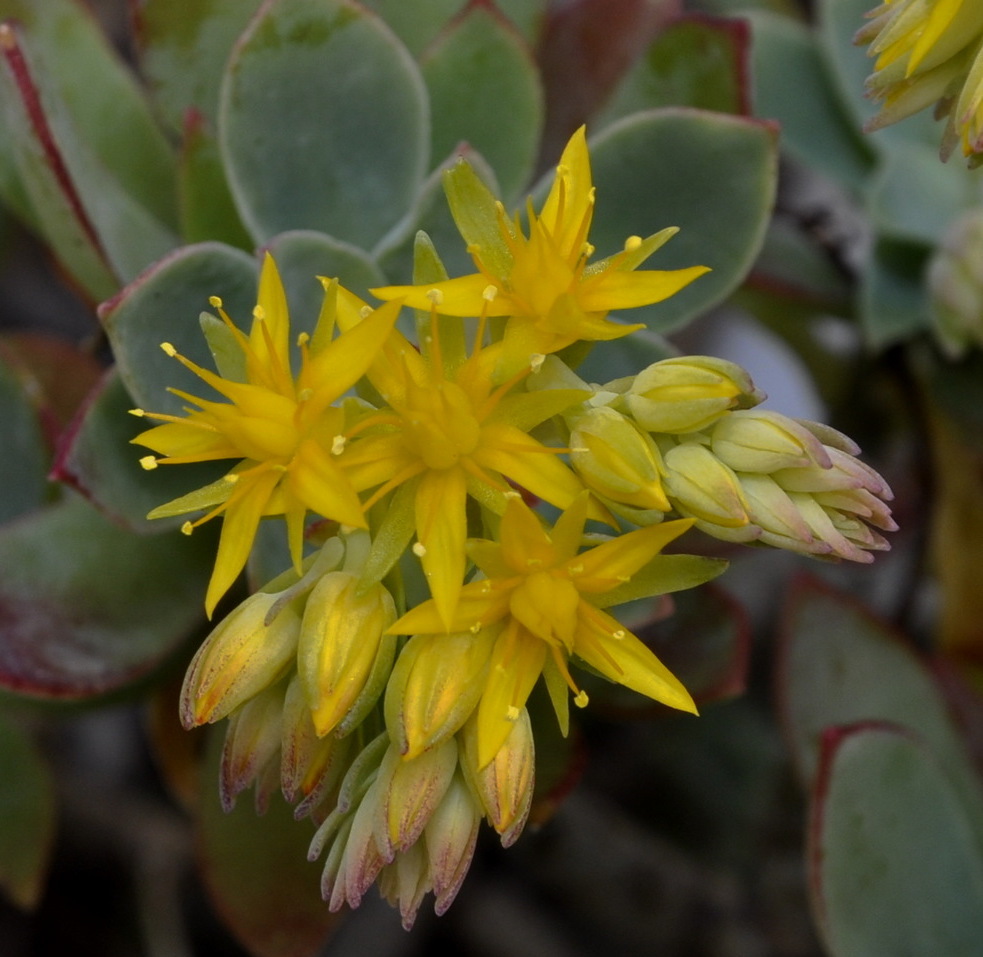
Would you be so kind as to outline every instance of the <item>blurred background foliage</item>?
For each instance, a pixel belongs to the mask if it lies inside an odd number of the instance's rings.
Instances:
[[[983,273],[977,235],[964,218],[981,204],[979,175],[937,158],[938,126],[925,114],[865,137],[867,56],[851,42],[870,0],[373,0],[362,5],[336,0],[0,0],[0,431],[0,939],[4,955],[338,955],[650,953],[723,957],[977,953],[983,917],[983,762],[981,544]],[[201,484],[200,476],[140,471],[129,406],[163,407],[165,385],[182,385],[157,345],[165,338],[192,359],[208,361],[197,318],[209,295],[220,294],[233,317],[250,314],[261,248],[275,252],[297,317],[317,315],[313,274],[337,275],[356,292],[408,278],[415,230],[426,228],[451,270],[468,267],[440,190],[440,170],[463,154],[511,204],[533,194],[573,129],[587,121],[599,196],[594,240],[603,253],[631,233],[679,225],[659,268],[705,263],[713,273],[644,315],[650,332],[610,349],[625,365],[586,358],[583,375],[603,382],[676,351],[719,355],[744,364],[777,409],[826,421],[852,435],[893,486],[899,531],[873,567],[828,565],[777,552],[715,545],[733,564],[721,581],[680,596],[673,619],[631,621],[701,703],[701,719],[670,716],[620,688],[596,688],[578,735],[540,744],[535,827],[510,851],[484,840],[458,902],[441,920],[425,914],[411,933],[374,897],[353,915],[329,915],[305,855],[310,831],[280,803],[258,818],[247,800],[225,816],[216,796],[217,736],[180,731],[175,703],[181,672],[206,630],[200,604],[215,544],[206,531],[191,540],[143,517],[152,506]],[[281,546],[273,539],[255,554],[254,586]]]

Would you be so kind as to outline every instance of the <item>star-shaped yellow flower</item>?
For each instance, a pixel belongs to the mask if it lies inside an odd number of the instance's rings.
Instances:
[[[134,414],[165,422],[140,434],[133,440],[164,457],[148,456],[141,460],[144,467],[228,459],[240,460],[222,479],[152,510],[149,517],[163,517],[207,509],[205,516],[184,526],[186,532],[213,517],[223,515],[222,534],[205,604],[209,615],[245,565],[261,516],[284,514],[294,565],[300,566],[304,522],[307,511],[357,527],[367,526],[358,497],[331,451],[335,437],[344,430],[344,412],[332,404],[361,377],[392,328],[400,303],[387,304],[332,341],[333,314],[326,308],[313,337],[301,336],[301,370],[293,377],[289,353],[289,319],[285,294],[274,260],[267,254],[263,266],[252,326],[248,337],[232,325],[217,299],[213,301],[242,353],[245,381],[232,381],[193,364],[166,343],[162,347],[229,401],[218,402],[171,390],[190,403],[185,418],[134,410]]]
[[[366,510],[386,498],[388,503],[382,527],[376,535],[376,553],[385,548],[388,557],[379,564],[383,573],[417,534],[413,550],[419,557],[439,615],[449,622],[466,572],[467,502],[470,497],[496,514],[503,512],[514,483],[557,507],[567,507],[585,488],[560,455],[569,450],[547,446],[528,434],[531,429],[586,397],[582,390],[554,389],[529,392],[520,388],[530,366],[502,385],[496,385],[492,373],[500,351],[494,346],[476,347],[469,356],[450,356],[440,347],[440,317],[432,316],[432,339],[423,355],[395,330],[366,374],[387,406],[354,422],[337,441],[345,447],[338,461],[357,492],[374,490],[365,502]],[[604,520],[611,518],[601,506],[590,504],[591,517]],[[344,309],[339,301],[339,320],[345,325]],[[357,308],[357,300],[348,295],[349,308]]]
[[[576,705],[586,705],[586,694],[577,687],[567,665],[573,656],[608,678],[672,707],[695,713],[696,708],[687,690],[637,637],[602,609],[624,601],[630,580],[668,544],[692,525],[691,519],[668,522],[633,531],[580,552],[589,499],[585,492],[560,517],[550,532],[518,495],[510,499],[501,522],[499,541],[472,540],[467,551],[485,577],[464,585],[454,614],[447,622],[432,600],[409,611],[391,629],[394,633],[420,635],[461,632],[484,636],[489,628],[497,630],[485,684],[478,707],[479,765],[487,764],[502,745],[540,675],[544,676],[562,728],[567,724],[567,687],[574,692]],[[659,593],[658,584],[648,585],[638,597]],[[721,569],[710,562],[706,577],[712,577]]]
[[[498,236],[489,236],[484,245],[468,246],[478,271],[474,274],[421,286],[393,286],[372,290],[380,299],[404,298],[408,306],[427,309],[432,289],[440,295],[439,312],[449,316],[507,317],[500,374],[510,375],[536,354],[551,354],[577,341],[607,340],[621,337],[641,327],[607,320],[608,312],[657,303],[671,296],[707,270],[703,265],[672,271],[636,271],[638,266],[678,230],[670,227],[646,239],[629,237],[622,252],[592,264],[587,263],[594,250],[587,240],[595,202],[585,130],[582,126],[569,141],[561,158],[553,185],[539,214],[528,208],[528,237],[471,173],[468,219],[498,222]],[[451,206],[460,225],[463,210]],[[452,170],[449,177],[462,174]]]

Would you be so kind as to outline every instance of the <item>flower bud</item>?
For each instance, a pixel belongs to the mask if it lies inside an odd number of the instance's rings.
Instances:
[[[680,513],[716,525],[732,528],[739,528],[749,523],[746,505],[738,478],[730,468],[715,457],[711,450],[695,442],[685,442],[668,450],[664,456],[666,471],[665,487],[671,501]]]
[[[735,411],[720,418],[710,433],[712,453],[722,462],[737,472],[770,473],[786,468],[798,468],[816,465],[824,469],[831,466],[830,458],[821,442],[806,428],[795,420],[774,411],[756,409],[744,411]]]
[[[233,809],[237,795],[250,786],[270,764],[274,764],[279,752],[281,736],[281,720],[284,698],[284,687],[281,683],[265,690],[247,701],[230,716],[220,762],[219,793],[223,808],[227,813]],[[257,789],[257,803],[261,808],[269,797]]]
[[[378,878],[378,886],[381,895],[390,905],[399,909],[403,928],[407,932],[411,930],[424,897],[433,888],[432,877],[425,848],[421,842],[398,854],[392,862],[383,867]]]
[[[343,572],[330,572],[321,579],[308,597],[301,626],[298,653],[298,668],[317,732],[323,737],[347,720],[350,730],[372,706],[382,690],[395,651],[395,637],[386,634],[386,629],[396,620],[395,607],[389,592],[380,584],[362,586],[356,576]],[[354,713],[358,720],[351,721]]]
[[[770,545],[808,554],[825,554],[832,550],[830,546],[816,539],[807,523],[790,497],[770,475],[750,473],[740,475],[742,489],[749,507],[750,518],[761,530],[759,541]]]
[[[380,765],[378,781],[379,791],[379,804],[375,827],[376,844],[387,860],[410,847],[417,841],[448,788],[458,762],[458,746],[453,738],[413,758],[403,758],[393,746],[389,748]]]
[[[279,597],[278,593],[258,592],[249,597],[216,626],[195,655],[185,676],[180,699],[180,718],[186,729],[219,720],[278,679],[295,656],[300,632],[300,616],[294,604],[283,606],[270,623],[265,620]]]
[[[479,702],[495,636],[493,631],[484,628],[476,634],[468,632],[445,635],[419,635],[410,639],[400,652],[387,685],[385,696],[385,712],[386,724],[395,745],[405,757],[414,757],[457,733]]]
[[[944,349],[952,356],[957,358],[964,354],[970,345],[983,346],[983,208],[977,207],[958,219],[950,226],[929,265],[927,276],[932,318],[937,336]]]
[[[654,442],[629,419],[610,407],[602,406],[590,410],[575,420],[572,426],[570,441],[572,464],[586,486],[606,499],[641,509],[668,512],[671,508],[663,490],[660,475],[660,454]]]
[[[436,897],[435,910],[438,916],[446,912],[456,895],[467,873],[473,856],[482,814],[478,800],[467,785],[459,769],[455,774],[443,798],[427,824],[424,833],[431,880]]]
[[[711,424],[730,409],[751,408],[765,398],[754,386],[747,372],[738,365],[719,358],[700,356],[689,356],[664,360],[652,364],[636,376],[626,398],[629,410],[637,423],[650,432],[680,434],[701,430]]]
[[[528,817],[533,795],[535,772],[534,740],[528,712],[524,707],[514,722],[508,737],[489,763],[481,767],[478,757],[478,722],[474,716],[464,728],[462,766],[472,790],[478,795],[489,821],[500,835],[502,846],[508,847],[518,839]]]

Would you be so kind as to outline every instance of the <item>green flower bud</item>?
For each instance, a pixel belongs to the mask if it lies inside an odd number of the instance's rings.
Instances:
[[[668,512],[671,507],[664,493],[660,476],[660,455],[656,444],[628,418],[606,405],[589,410],[573,422],[570,439],[571,462],[586,486],[606,499],[641,509]]]
[[[245,600],[217,625],[199,649],[188,668],[181,691],[180,718],[186,729],[220,720],[281,677],[296,655],[301,619],[294,603],[279,608],[271,621],[266,621],[280,597],[279,593],[258,592]]]
[[[482,816],[481,806],[459,770],[454,776],[442,800],[426,826],[424,834],[430,873],[436,898],[434,907],[438,917],[447,911],[461,886],[471,863]]]
[[[357,576],[344,572],[330,572],[323,577],[308,597],[301,626],[298,653],[298,668],[317,732],[322,737],[346,722],[346,731],[357,722],[351,720],[356,707],[359,721],[382,691],[395,650],[395,637],[385,633],[396,618],[394,603],[388,591],[380,583],[362,587]]]
[[[668,450],[664,456],[666,471],[665,488],[672,503],[680,513],[712,524],[730,528],[739,528],[748,524],[749,518],[739,479],[731,469],[717,458],[709,448],[694,442],[685,442]]]
[[[419,635],[410,639],[400,652],[386,688],[384,709],[387,727],[397,749],[406,757],[414,757],[454,735],[466,721],[480,700],[495,635],[492,630],[484,629],[476,633],[467,632],[444,635]]]
[[[710,433],[712,453],[723,463],[738,472],[768,473],[787,468],[798,468],[816,465],[822,468],[829,468],[831,464],[829,456],[820,441],[805,427],[793,419],[774,411],[756,409],[732,412],[720,418]]]
[[[738,365],[719,358],[701,356],[690,356],[663,360],[651,365],[637,375],[626,397],[628,408],[635,421],[649,432],[679,434],[697,431],[705,428],[731,409],[753,407],[765,398],[754,386],[747,372]]]

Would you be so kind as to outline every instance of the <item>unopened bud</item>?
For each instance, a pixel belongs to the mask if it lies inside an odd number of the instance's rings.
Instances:
[[[249,700],[230,716],[221,759],[219,791],[223,808],[228,812],[234,807],[237,795],[254,783],[267,767],[275,762],[281,744],[281,722],[284,698],[284,687],[282,683],[267,689]],[[269,795],[257,789],[257,805],[261,808],[267,803]]]
[[[652,364],[636,376],[626,398],[629,409],[636,422],[649,432],[679,434],[702,430],[731,409],[751,408],[765,398],[754,386],[748,373],[738,365],[718,358],[702,356],[689,356],[664,360]]]
[[[435,910],[438,916],[444,914],[453,901],[468,871],[473,855],[483,810],[459,770],[454,776],[443,798],[427,824],[424,835],[435,897]]]
[[[665,487],[671,501],[680,513],[713,524],[737,529],[747,524],[749,519],[739,480],[732,470],[718,459],[707,447],[694,442],[685,442],[668,450],[664,456],[666,471]]]
[[[977,207],[968,212],[950,226],[930,263],[927,275],[932,317],[936,334],[942,345],[951,356],[958,357],[964,354],[970,345],[983,345],[983,207]]]
[[[357,709],[359,717],[372,706],[383,688],[394,655],[395,637],[384,632],[396,619],[394,603],[388,591],[380,584],[363,587],[356,576],[345,572],[332,572],[325,575],[310,594],[305,607],[298,651],[298,668],[317,732],[322,736],[336,729],[345,721],[352,725],[352,713]]]
[[[278,679],[296,654],[301,619],[294,605],[288,604],[266,625],[266,617],[280,596],[275,593],[259,592],[249,597],[216,626],[196,654],[187,671],[181,693],[180,714],[183,725],[188,728],[219,720]]]
[[[815,465],[825,469],[831,466],[830,458],[823,445],[813,433],[795,420],[771,410],[755,409],[729,413],[718,420],[710,434],[712,451],[723,463],[738,472],[771,473],[783,468],[798,468]]]
[[[660,474],[660,454],[654,442],[629,419],[609,406],[592,408],[573,422],[570,440],[572,464],[587,487],[609,500],[641,509],[669,512],[671,506],[663,490]]]

